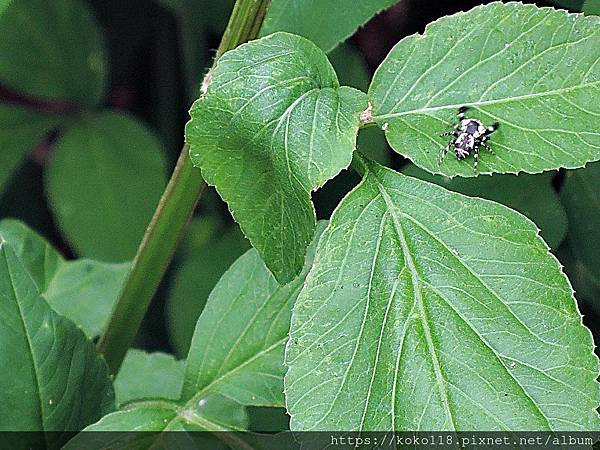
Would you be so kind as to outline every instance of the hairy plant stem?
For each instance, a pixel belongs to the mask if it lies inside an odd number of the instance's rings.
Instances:
[[[98,344],[98,349],[104,356],[112,373],[116,374],[127,351],[132,344],[148,307],[172,258],[176,248],[183,235],[204,187],[203,181],[199,169],[193,167],[188,152],[188,146],[184,145],[171,178],[165,190],[139,247],[130,272],[111,315],[109,323]],[[256,38],[271,0],[237,0],[216,56],[215,61],[226,52],[249,40]]]

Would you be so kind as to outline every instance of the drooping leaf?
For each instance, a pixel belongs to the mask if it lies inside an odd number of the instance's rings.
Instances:
[[[179,399],[183,382],[184,361],[177,360],[171,355],[163,353],[147,353],[141,350],[130,349],[127,354],[114,381],[116,401],[119,405],[136,400],[159,398],[174,400]]]
[[[333,50],[337,45],[344,41],[373,16],[398,2],[400,0],[371,0],[364,2],[358,2],[350,0],[273,0],[266,16],[261,32],[261,37],[275,32],[284,31],[300,35],[312,41],[326,52]]]
[[[401,170],[404,174],[437,184],[450,190],[474,197],[479,197],[499,202],[520,212],[532,220],[541,230],[541,235],[552,249],[556,249],[565,237],[567,230],[567,220],[566,213],[552,184],[554,174],[550,172],[536,175],[523,174],[519,175],[497,175],[473,178],[450,178],[432,175],[412,164]]]
[[[188,252],[177,265],[166,305],[167,323],[170,341],[175,348],[177,355],[183,357],[187,355],[197,321],[205,305],[210,293],[220,278],[233,262],[249,248],[249,244],[237,227],[225,232],[222,236],[214,236],[210,241],[196,247],[194,252]],[[204,223],[206,218],[200,218],[198,222]],[[196,227],[196,233],[204,232]],[[193,234],[188,241],[194,238]]]
[[[292,430],[572,430],[597,430],[600,393],[596,379],[599,370],[590,332],[582,325],[569,282],[541,239],[534,224],[518,213],[491,201],[466,197],[364,161],[365,179],[339,206],[319,242],[313,266],[294,308],[286,359],[288,370],[285,380],[286,397]]]
[[[112,262],[132,259],[155,209],[166,182],[166,162],[159,142],[144,126],[129,116],[106,111],[95,117],[83,120],[68,130],[57,144],[47,174],[47,189],[50,203],[61,230],[81,255]]]
[[[46,442],[36,442],[43,448],[54,448],[66,439],[60,432],[78,430],[95,421],[114,408],[114,393],[106,364],[96,352],[93,344],[74,323],[54,312],[42,297],[35,282],[10,246],[10,238],[0,234],[0,314],[3,324],[0,328],[0,376],[5,382],[0,393],[0,429],[14,431],[55,431],[60,433],[43,435],[30,435],[31,439],[40,439]]]
[[[291,308],[301,288],[311,263],[316,242],[324,226],[323,222],[318,228],[314,242],[308,253],[303,272],[289,284],[280,287],[255,250],[250,250],[237,260],[223,276],[214,289],[203,312],[198,321],[186,363],[183,393],[183,399],[195,398],[199,401],[211,393],[219,393],[245,405],[268,406],[284,406],[283,385],[283,349],[288,336]]]
[[[216,187],[243,231],[280,283],[289,282],[301,271],[307,247],[314,234],[316,218],[309,194],[350,164],[355,144],[360,112],[366,108],[366,95],[350,87],[340,87],[335,73],[324,53],[311,42],[301,37],[284,33],[277,33],[246,44],[224,55],[214,68],[208,90],[193,106],[190,121],[186,128],[186,138],[191,147],[190,153],[194,164],[201,168],[205,180]]]
[[[596,277],[600,279],[600,193],[598,189],[600,181],[600,163],[588,165],[585,169],[567,172],[565,181],[560,194],[563,203],[569,220],[568,242],[574,254],[591,272]]]
[[[19,221],[8,219],[0,221],[0,232],[11,245],[16,254],[42,294],[55,311],[76,323],[90,339],[99,336],[108,321],[113,306],[130,267],[129,263],[117,264],[110,264],[86,259],[67,261],[43,238]]]
[[[57,116],[41,113],[7,105],[0,105],[0,195],[1,195],[7,183],[20,164],[27,153],[51,130],[59,124],[60,120]]]
[[[15,90],[47,100],[71,101],[88,105],[97,105],[103,96],[106,73],[106,57],[102,35],[91,12],[83,0],[18,0],[10,3],[0,17],[0,81]]]
[[[388,141],[395,150],[429,172],[447,175],[473,176],[472,158],[460,161],[451,153],[439,164],[440,151],[450,139],[439,135],[453,128],[457,122],[456,114],[459,107],[466,105],[471,107],[467,117],[478,118],[488,126],[497,121],[501,127],[490,137],[490,145],[495,151],[495,156],[482,149],[479,161],[479,173],[535,173],[560,167],[573,168],[582,167],[586,162],[600,159],[600,133],[597,125],[600,114],[600,65],[596,63],[600,57],[600,18],[516,3],[493,3],[451,16],[443,18],[429,25],[423,35],[414,35],[400,41],[377,70],[369,91],[374,120],[385,129]]]

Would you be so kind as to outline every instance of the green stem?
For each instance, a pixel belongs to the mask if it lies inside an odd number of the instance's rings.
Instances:
[[[103,354],[112,373],[117,372],[127,351],[133,342],[143,318],[191,217],[204,186],[199,170],[193,167],[188,154],[189,149],[186,144],[182,150],[175,169],[140,245],[131,270],[114,308],[108,325],[98,344],[99,351]],[[271,0],[238,0],[235,6],[218,50],[215,62],[225,52],[257,36]]]

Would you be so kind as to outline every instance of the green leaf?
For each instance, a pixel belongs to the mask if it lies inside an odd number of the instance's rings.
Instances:
[[[90,338],[98,337],[102,332],[107,324],[114,304],[124,283],[130,268],[130,263],[113,264],[84,259],[67,262],[55,273],[51,283],[44,293],[45,298],[57,312],[67,317],[79,325]]]
[[[49,288],[56,273],[66,262],[60,253],[56,250],[42,237],[18,220],[10,219],[5,219],[0,222],[0,233],[6,241],[10,242],[11,247],[33,280],[40,292],[44,292]]]
[[[598,188],[600,181],[600,163],[588,165],[585,169],[567,172],[565,181],[560,194],[563,203],[569,220],[568,242],[574,254],[596,278],[600,278],[600,230],[598,226],[600,222],[600,195]]]
[[[398,2],[400,0],[371,0],[364,2],[358,2],[350,0],[273,0],[261,30],[261,37],[279,31],[284,31],[300,35],[312,41],[326,52],[333,50],[338,44],[344,41],[373,16]]]
[[[0,221],[0,232],[10,242],[13,249],[34,281],[38,289],[55,311],[71,320],[81,327],[89,338],[94,338],[100,335],[108,321],[114,304],[130,267],[130,263],[118,264],[109,264],[85,259],[73,261],[67,261],[43,238],[19,221],[7,219]]]
[[[594,355],[591,333],[582,325],[569,282],[537,233],[536,226],[520,214],[492,201],[467,197],[398,173],[369,162],[362,162],[365,177],[359,186],[343,200],[320,240],[311,272],[294,306],[289,342],[286,352],[286,399],[292,430],[512,430],[597,430],[599,426],[598,360]]]
[[[213,239],[195,248],[193,253],[188,252],[176,266],[175,271],[166,305],[167,324],[170,341],[176,350],[176,354],[183,357],[187,355],[197,321],[205,305],[210,293],[220,278],[233,262],[249,248],[249,244],[237,227],[226,231],[221,237],[213,236]],[[194,222],[205,224],[207,220],[203,217]],[[196,225],[196,235],[203,233]],[[187,242],[196,238],[188,234]]]
[[[126,115],[106,112],[89,119],[85,119],[67,131],[57,144],[47,174],[47,191],[52,209],[64,234],[81,255],[112,262],[132,259],[155,209],[166,182],[166,163],[160,143],[141,123]]]
[[[301,288],[312,261],[314,246],[325,225],[321,222],[312,248],[308,252],[303,272],[289,284],[281,287],[268,270],[256,251],[250,250],[236,261],[216,285],[197,324],[186,364],[183,393],[183,399],[195,398],[200,400],[212,393],[219,393],[241,404],[260,406],[284,406],[283,385],[283,350],[288,334],[292,306]]]
[[[214,185],[246,235],[280,283],[289,282],[301,271],[307,247],[314,234],[316,220],[310,193],[349,165],[355,145],[360,113],[366,108],[366,95],[350,87],[340,87],[335,73],[324,53],[307,39],[284,33],[277,33],[243,45],[223,56],[213,71],[207,93],[194,104],[186,131],[187,142],[191,145],[190,153],[194,164],[201,168],[203,176],[210,185]]]
[[[0,329],[0,377],[11,382],[5,383],[0,394],[0,430],[55,431],[78,430],[95,421],[114,408],[114,393],[106,364],[96,352],[93,343],[86,338],[82,331],[67,319],[57,314],[50,308],[41,295],[35,282],[10,246],[11,238],[1,234],[0,239],[0,315],[4,324]],[[66,434],[46,434],[44,447],[55,447],[65,440]]]
[[[91,12],[82,0],[20,0],[11,2],[0,17],[0,81],[18,91],[47,100],[72,101],[94,106],[102,99],[105,85],[106,71],[106,57],[102,36]]]
[[[556,249],[565,237],[567,230],[567,220],[566,213],[552,184],[554,174],[549,172],[537,175],[495,175],[490,177],[464,178],[450,178],[434,176],[412,164],[401,170],[404,174],[437,184],[450,190],[474,197],[479,197],[498,202],[518,211],[525,215],[540,227],[542,236],[552,249]]]
[[[177,360],[171,355],[163,353],[148,353],[135,349],[130,349],[126,356],[114,382],[116,399],[117,404],[121,405],[128,402],[150,398],[161,398],[173,400],[179,399],[183,382],[184,362]]]
[[[495,156],[482,149],[479,161],[479,173],[536,173],[561,167],[576,168],[600,158],[600,135],[597,124],[600,113],[600,64],[596,63],[600,57],[600,18],[570,14],[561,11],[516,3],[505,4],[496,2],[438,20],[427,27],[424,35],[414,35],[400,41],[377,70],[369,91],[374,120],[385,129],[388,141],[395,150],[429,172],[447,175],[474,176],[472,160],[460,161],[451,153],[439,164],[440,151],[450,140],[439,135],[455,127],[457,109],[464,105],[471,106],[468,117],[476,118],[489,125],[496,121],[500,123],[500,129],[492,134],[489,141]]]
[[[57,116],[39,113],[8,105],[0,105],[0,157],[0,195],[25,156],[47,133],[57,126],[60,120]]]

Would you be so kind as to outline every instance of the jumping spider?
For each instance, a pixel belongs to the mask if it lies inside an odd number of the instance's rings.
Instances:
[[[497,122],[487,127],[480,121],[476,119],[469,119],[465,117],[465,113],[469,108],[465,106],[459,108],[457,116],[459,120],[453,131],[444,133],[440,136],[454,136],[453,140],[449,142],[447,146],[442,149],[440,156],[440,164],[446,156],[449,150],[454,146],[454,151],[458,160],[464,160],[472,151],[474,159],[474,171],[476,175],[478,171],[478,158],[479,148],[483,147],[493,154],[493,150],[488,146],[486,142],[490,135],[499,128],[499,123]]]

